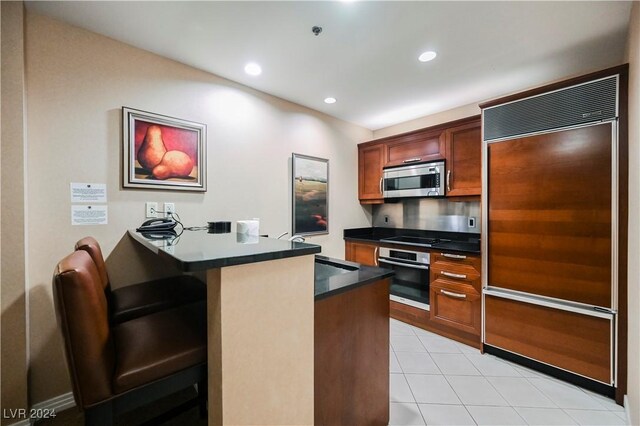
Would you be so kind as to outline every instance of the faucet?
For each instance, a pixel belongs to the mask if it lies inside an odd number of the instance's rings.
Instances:
[[[305,242],[305,238],[303,236],[299,235],[294,235],[288,239],[290,240],[288,241],[295,242]]]

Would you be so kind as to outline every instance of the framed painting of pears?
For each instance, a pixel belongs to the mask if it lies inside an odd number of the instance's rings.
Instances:
[[[123,106],[123,187],[135,188],[206,192],[206,125],[189,121],[130,108]]]

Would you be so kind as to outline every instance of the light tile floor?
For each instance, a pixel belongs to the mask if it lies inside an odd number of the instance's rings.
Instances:
[[[614,401],[578,387],[487,354],[482,355],[478,350],[454,341],[398,321],[391,319],[390,386],[390,425],[626,425],[624,407],[616,405]]]

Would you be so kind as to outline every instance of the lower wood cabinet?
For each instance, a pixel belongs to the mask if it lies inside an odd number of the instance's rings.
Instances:
[[[345,241],[345,260],[354,262],[370,266],[378,266],[378,259],[377,261],[379,245],[375,243],[370,243],[351,241]]]
[[[315,397],[315,425],[388,425],[389,418],[389,279],[385,279],[316,301],[314,314],[315,320],[314,330],[315,358],[314,381]]]
[[[430,284],[430,316],[431,320],[439,324],[461,330],[479,336],[481,328],[481,297],[471,286],[437,281]]]

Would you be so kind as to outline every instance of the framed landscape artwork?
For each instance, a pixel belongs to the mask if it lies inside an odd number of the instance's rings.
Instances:
[[[134,188],[192,191],[206,192],[206,125],[189,121],[129,108],[123,106],[123,186]]]
[[[324,234],[328,233],[328,190],[329,164],[327,159],[313,157],[292,153],[292,192],[293,196],[292,221],[292,235],[303,235]]]

